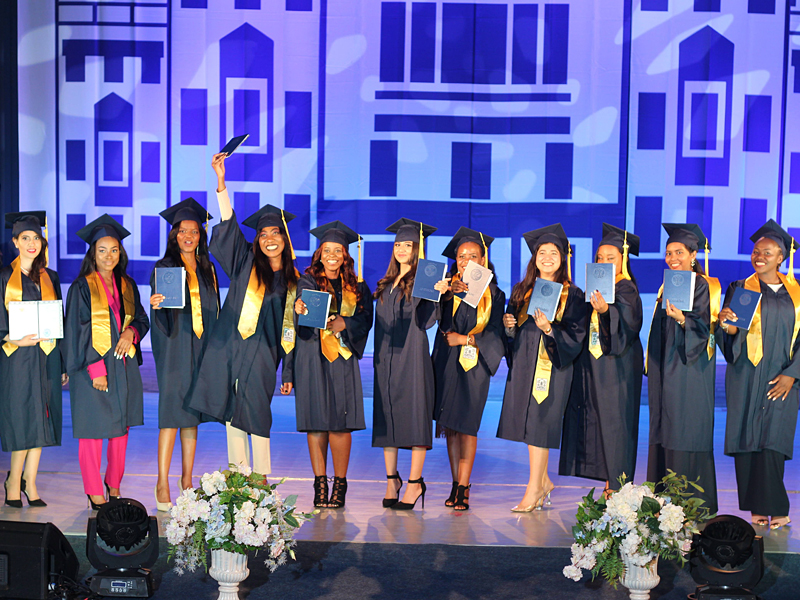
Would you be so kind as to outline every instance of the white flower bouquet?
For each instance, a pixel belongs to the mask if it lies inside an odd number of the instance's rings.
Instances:
[[[176,572],[182,575],[185,570],[193,571],[200,565],[207,566],[206,551],[220,549],[241,554],[265,549],[267,557],[265,563],[271,571],[284,564],[289,556],[294,557],[294,532],[314,515],[295,511],[296,494],[283,499],[275,490],[279,484],[266,484],[264,476],[251,471],[250,467],[231,465],[229,470],[203,474],[200,488],[184,490],[172,508],[166,527],[166,536],[170,545],[168,557],[174,559]]]
[[[702,506],[703,500],[693,496],[690,486],[702,492],[702,487],[670,470],[658,486],[650,482],[639,485],[625,482],[626,476],[620,477],[621,489],[612,492],[607,501],[602,495],[596,501],[593,497],[594,489],[581,501],[576,515],[577,523],[573,528],[572,562],[563,569],[564,576],[579,582],[584,570],[591,571],[593,580],[600,573],[613,585],[624,576],[624,568],[621,553],[626,554],[634,565],[645,567],[658,557],[668,560],[678,559],[682,565],[686,562],[685,556],[691,549],[692,535],[698,532],[698,524],[709,517],[708,510]]]

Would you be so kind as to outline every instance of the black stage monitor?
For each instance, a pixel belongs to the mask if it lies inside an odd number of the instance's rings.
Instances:
[[[59,576],[65,576],[75,581],[78,579],[79,561],[69,542],[57,527],[51,523],[36,523],[0,521],[0,598],[14,598],[28,600],[47,600],[50,583],[57,581]]]

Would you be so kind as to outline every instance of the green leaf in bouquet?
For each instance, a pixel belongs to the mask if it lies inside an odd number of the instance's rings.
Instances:
[[[298,496],[295,494],[293,494],[288,496],[284,499],[284,503],[288,506],[294,506],[296,503]]]
[[[293,527],[299,527],[299,523],[295,517],[291,514],[285,514],[284,519],[287,523]]]
[[[655,515],[660,511],[661,505],[656,499],[644,496],[642,499],[641,508],[642,512],[646,515]]]

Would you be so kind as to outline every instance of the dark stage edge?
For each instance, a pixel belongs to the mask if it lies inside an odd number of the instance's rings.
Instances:
[[[627,598],[626,590],[620,586],[616,589],[600,579],[592,582],[589,576],[577,583],[563,577],[560,570],[569,562],[570,550],[563,548],[488,546],[465,546],[438,544],[397,544],[300,541],[296,546],[297,561],[291,562],[270,574],[257,555],[249,559],[250,576],[240,586],[240,598],[252,600],[268,599],[295,600],[317,599],[334,600],[493,599],[568,598],[592,600]],[[158,599],[176,598],[213,599],[217,597],[217,583],[202,570],[180,576],[173,572],[163,552],[153,570],[160,585],[153,598]],[[763,600],[796,598],[798,578],[800,574],[800,554],[767,553],[764,578],[755,590]],[[676,563],[663,562],[659,565],[660,585],[651,592],[651,599],[684,600],[697,586],[686,569],[679,568]],[[67,537],[80,555],[85,547],[85,536],[71,535]],[[86,558],[81,559],[81,579],[86,576],[90,567]]]

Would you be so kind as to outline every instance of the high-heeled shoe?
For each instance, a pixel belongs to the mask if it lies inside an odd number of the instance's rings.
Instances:
[[[347,482],[346,477],[342,477],[334,476],[333,485],[330,498],[326,507],[336,509],[344,507],[347,488]]]
[[[23,476],[21,479],[21,494],[24,494],[29,506],[34,507],[45,507],[48,505],[40,498],[31,500],[27,492],[26,487],[26,482]]]
[[[323,475],[319,476],[315,476],[313,485],[314,491],[314,507],[319,508],[327,507],[328,499],[328,483],[327,476]]]
[[[121,499],[121,495],[114,495],[112,496],[110,492],[110,488],[107,482],[104,481],[104,484],[108,498],[109,502],[111,500]]]
[[[458,511],[465,511],[470,509],[469,501],[470,497],[466,495],[468,490],[471,488],[471,484],[466,486],[460,485],[457,486],[456,498],[454,503],[453,508]]]
[[[413,480],[408,480],[408,484],[421,484],[421,492],[419,496],[415,499],[413,503],[408,503],[400,501],[394,504],[391,508],[395,510],[410,510],[414,508],[416,504],[417,500],[422,499],[421,507],[424,509],[424,499],[426,491],[426,485],[423,478],[421,476],[419,479]]]
[[[87,494],[88,503],[90,508],[93,510],[98,510],[106,503],[97,504],[94,502],[89,494]]]
[[[157,494],[157,486],[154,490],[154,496],[156,501],[156,505],[157,511],[162,512],[169,512],[173,506],[171,501],[167,502],[159,502]]]
[[[774,530],[782,528],[790,525],[791,521],[790,517],[786,516],[787,517],[774,517],[771,522],[769,526],[770,530]]]
[[[535,510],[537,511],[541,511],[546,497],[549,492],[545,492],[537,498],[534,502],[529,505],[525,507],[518,505],[510,509],[513,513],[529,513]]]
[[[395,505],[399,500],[399,492],[403,485],[403,481],[401,477],[397,471],[394,475],[387,475],[387,480],[399,480],[399,485],[396,491],[398,496],[395,498],[383,498],[382,504],[384,508],[389,508]]]
[[[453,481],[451,489],[450,494],[446,500],[445,499],[444,505],[448,507],[453,507],[455,503],[456,499],[457,490],[459,483],[458,481]]]
[[[10,477],[10,470],[4,483],[5,496],[4,503],[6,505],[15,508],[22,508],[23,504],[21,498],[17,500],[9,500],[8,497],[7,484]]]
[[[551,493],[555,488],[554,484],[550,489],[545,492],[544,500],[543,505],[549,507],[552,505],[551,498]]]

